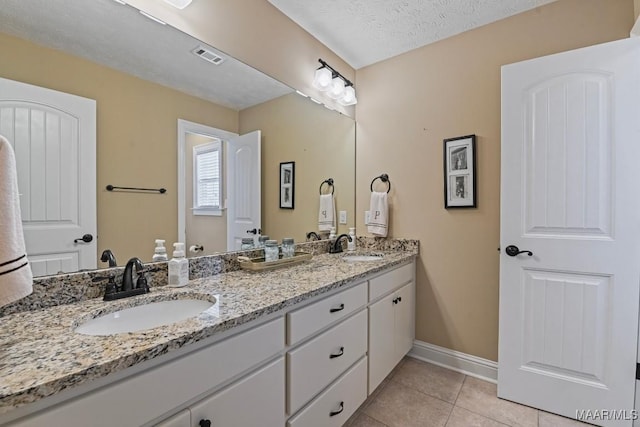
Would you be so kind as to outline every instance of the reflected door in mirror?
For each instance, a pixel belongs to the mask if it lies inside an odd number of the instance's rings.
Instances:
[[[95,155],[96,135],[96,101],[6,79],[0,79],[0,133],[10,141],[15,151],[23,226],[27,251],[34,276],[76,271],[80,269],[95,269],[97,264],[96,239],[81,239],[86,235],[96,236],[96,159]]]

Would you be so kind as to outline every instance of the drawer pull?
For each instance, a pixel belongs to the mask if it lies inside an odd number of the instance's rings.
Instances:
[[[398,304],[398,300],[400,299],[396,298],[392,300],[393,304]]]
[[[338,312],[344,310],[345,307],[344,304],[339,304],[341,305],[337,308],[332,308],[330,309],[330,313]]]
[[[345,402],[341,401],[339,407],[340,405],[340,409],[336,411],[331,411],[329,415],[332,417],[337,415],[343,412],[344,408],[344,403]]]
[[[199,422],[199,426],[202,427],[211,427],[211,421],[207,419],[201,419]]]
[[[344,347],[340,347],[340,352],[336,354],[330,354],[330,359],[337,358],[343,355],[344,353]]]

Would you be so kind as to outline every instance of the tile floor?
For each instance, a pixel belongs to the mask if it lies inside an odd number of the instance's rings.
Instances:
[[[588,426],[583,423],[497,398],[495,384],[472,377],[406,356],[401,362],[358,410],[345,425],[351,427],[432,427],[499,427],[512,426],[535,427],[567,427]]]

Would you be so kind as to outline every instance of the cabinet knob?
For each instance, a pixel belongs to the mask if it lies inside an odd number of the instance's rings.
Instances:
[[[340,347],[340,352],[336,354],[330,354],[330,359],[337,358],[343,355],[344,353],[344,347]]]
[[[199,426],[202,427],[211,427],[211,421],[207,419],[203,419],[199,421]]]
[[[329,415],[332,417],[337,415],[343,412],[344,408],[344,403],[342,400],[339,405],[339,410],[335,411],[331,411]]]

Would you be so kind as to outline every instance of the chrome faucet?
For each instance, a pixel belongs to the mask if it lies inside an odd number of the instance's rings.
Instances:
[[[110,249],[107,249],[102,252],[100,260],[103,262],[108,262],[108,267],[115,267],[117,266],[117,262],[115,257],[113,253]]]
[[[137,258],[131,258],[127,263],[124,270],[121,291],[128,291],[134,289],[133,282],[133,268],[135,265],[135,269],[138,274],[138,278],[136,288],[140,287],[140,285],[146,286],[146,280],[143,273],[144,265],[140,259],[136,257]],[[142,283],[140,279],[144,279]]]
[[[342,253],[343,251],[341,240],[343,238],[347,238],[350,243],[353,239],[347,234],[342,234],[338,236],[337,236],[335,240],[331,245],[329,251],[329,253]]]

